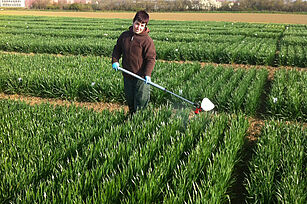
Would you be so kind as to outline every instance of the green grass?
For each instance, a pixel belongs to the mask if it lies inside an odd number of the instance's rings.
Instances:
[[[248,123],[243,116],[234,117],[223,114],[214,116],[209,114],[203,114],[189,119],[189,110],[178,110],[175,114],[170,107],[162,107],[152,112],[152,106],[137,113],[131,118],[127,118],[123,112],[113,112],[105,111],[101,113],[74,107],[55,107],[45,104],[37,106],[30,106],[23,103],[6,100],[0,100],[1,109],[0,120],[1,170],[3,177],[0,182],[1,202],[99,202],[103,203],[114,202],[150,202],[161,201],[170,199],[168,189],[170,185],[173,192],[178,192],[174,198],[188,202],[191,198],[187,195],[193,195],[193,201],[208,199],[212,199],[217,202],[225,201],[228,197],[227,190],[232,184],[231,176],[239,156],[238,153],[242,146]],[[184,195],[177,194],[182,190],[180,186],[187,181],[184,187],[188,190]],[[199,186],[202,193],[198,194],[195,190],[195,185]],[[204,142],[211,138],[213,147]],[[186,174],[192,170],[188,167],[194,167],[192,174]],[[216,181],[223,177],[222,184]]]

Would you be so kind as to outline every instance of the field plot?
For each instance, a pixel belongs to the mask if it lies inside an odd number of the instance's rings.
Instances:
[[[269,121],[265,126],[256,148],[256,153],[250,164],[250,169],[251,173],[249,177],[245,182],[248,193],[248,203],[306,203],[307,199],[306,194],[307,179],[306,162],[306,146],[307,148],[306,131],[300,125],[289,125],[281,121]]]
[[[306,37],[306,26],[274,24],[257,24],[241,23],[219,22],[184,22],[172,21],[166,22],[153,20],[150,23],[151,36],[155,42],[157,50],[157,58],[167,60],[186,60],[222,63],[235,63],[269,65],[288,65],[306,67],[306,51],[303,45],[297,45],[293,47],[283,39],[286,28],[292,30],[299,29],[304,31],[299,34],[303,37]],[[130,20],[106,19],[91,19],[69,18],[41,17],[0,16],[1,21],[0,26],[0,49],[6,51],[42,53],[67,54],[95,55],[100,56],[110,56],[117,37],[131,25]],[[286,33],[289,38],[296,37],[295,33]],[[299,58],[300,60],[287,61],[288,58]],[[282,49],[282,57],[278,57]]]
[[[7,93],[13,93],[26,94],[34,96],[57,98],[82,101],[112,101],[123,102],[124,98],[122,91],[123,85],[119,73],[117,77],[114,77],[114,71],[107,68],[110,63],[110,58],[89,57],[85,58],[80,56],[69,56],[59,57],[52,55],[33,55],[7,54],[1,54],[0,60],[1,68],[1,91]]]
[[[0,91],[9,94],[23,94],[32,96],[67,99],[71,101],[100,102],[124,102],[123,84],[120,73],[116,73],[109,68],[110,60],[109,58],[90,56],[86,57],[78,56],[57,56],[45,54],[30,55],[14,54],[4,54],[3,52],[0,56]],[[230,66],[218,66],[216,67],[209,65],[202,67],[197,62],[183,64],[163,62],[157,62],[153,78],[154,82],[159,84],[193,101],[200,101],[205,97],[210,98],[216,106],[216,110],[231,113],[238,112],[242,112],[248,115],[255,115],[261,104],[260,99],[264,92],[264,87],[267,82],[268,72],[266,69],[235,69]],[[284,69],[277,72],[270,92],[266,100],[266,109],[267,115],[289,119],[294,119],[306,121],[306,72],[293,70],[289,71]],[[152,102],[158,105],[165,104],[171,102],[181,107],[186,105],[184,103],[168,94],[154,88],[152,90]],[[182,81],[187,81],[183,85]]]
[[[287,26],[283,36],[285,37],[281,38],[280,53],[280,64],[285,65],[294,66],[307,67],[307,25],[295,25],[288,27]]]
[[[0,54],[0,91],[9,94],[16,93],[42,97],[59,98],[71,100],[83,101],[124,102],[123,83],[121,79],[121,75],[108,67],[110,63],[109,58],[93,57],[41,55]],[[237,69],[235,70],[231,67],[217,66],[219,67],[209,66],[201,67],[199,63],[188,63],[184,64],[161,62],[157,62],[155,70],[152,76],[155,82],[172,90],[193,101],[200,101],[205,97],[210,98],[216,105],[216,110],[227,112],[244,112],[249,115],[254,115],[259,107],[259,101],[267,79],[268,71],[265,69]],[[153,88],[152,101],[158,105],[165,104],[170,101],[180,106],[186,105],[170,95]],[[182,81],[188,81],[184,85]]]
[[[280,69],[275,73],[275,77],[272,86],[271,91],[268,98],[268,111],[270,115],[279,118],[286,118],[286,119],[307,121],[307,76],[307,72],[303,71],[299,71]]]
[[[205,199],[214,202],[221,202],[227,199],[227,190],[231,185],[232,181],[231,174],[238,158],[248,126],[248,121],[242,116],[233,117],[225,115],[215,116],[205,115],[189,120],[188,116],[189,112],[181,111],[174,115],[170,109],[163,108],[153,113],[150,109],[139,113],[131,119],[125,119],[123,112],[111,113],[107,111],[97,113],[73,107],[67,108],[44,105],[32,107],[21,103],[2,100],[0,104],[1,108],[0,120],[1,136],[1,167],[2,177],[0,184],[1,200],[7,202],[43,202],[51,199],[55,202],[79,202],[83,201],[110,202],[151,202],[159,200],[168,202],[179,201],[195,202]]]

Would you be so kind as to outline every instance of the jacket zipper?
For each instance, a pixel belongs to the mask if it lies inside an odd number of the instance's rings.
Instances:
[[[134,34],[133,34],[130,40],[129,47],[129,51],[131,54],[132,46],[132,42],[134,38]]]

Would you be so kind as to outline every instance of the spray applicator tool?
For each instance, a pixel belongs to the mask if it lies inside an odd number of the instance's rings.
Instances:
[[[197,114],[202,111],[212,111],[210,110],[214,109],[215,105],[207,98],[204,98],[202,101],[200,108],[199,105],[194,112],[196,113],[194,114]]]

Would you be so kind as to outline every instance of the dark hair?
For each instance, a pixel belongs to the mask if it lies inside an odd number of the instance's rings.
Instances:
[[[147,12],[143,10],[139,11],[138,11],[135,16],[133,20],[133,22],[137,21],[142,23],[146,23],[146,25],[148,24],[149,20],[149,16]]]

